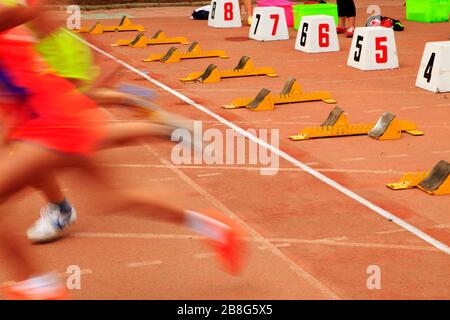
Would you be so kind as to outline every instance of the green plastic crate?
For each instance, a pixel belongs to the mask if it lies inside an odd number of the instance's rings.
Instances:
[[[336,25],[338,24],[337,4],[330,4],[301,4],[293,5],[294,25],[294,29],[298,30],[301,19],[303,16],[316,15],[329,15],[334,17]]]
[[[407,0],[406,5],[406,19],[410,21],[425,22],[444,22],[449,21],[449,12],[450,14],[449,0]]]

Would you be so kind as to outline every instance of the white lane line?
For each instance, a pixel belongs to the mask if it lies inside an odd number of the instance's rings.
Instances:
[[[401,229],[393,229],[395,230],[392,230],[380,231],[374,233],[380,235],[392,234],[397,233],[404,232],[407,230]]]
[[[401,110],[406,110],[415,109],[419,109],[422,107],[418,106],[409,106],[405,107],[400,107]]]
[[[319,180],[371,210],[407,230],[411,233],[428,243],[449,255],[450,255],[450,247],[410,224],[386,210],[378,206],[347,188],[294,158],[285,152],[262,140],[238,126],[222,117],[210,110],[166,85],[152,78],[148,75],[101,49],[93,45],[77,35],[68,32],[68,34],[76,38],[98,52],[113,60],[113,61],[134,72],[155,85],[165,90],[191,106],[219,121],[243,136],[265,148],[294,165],[303,169]]]
[[[198,253],[200,254],[195,254],[194,257],[196,259],[205,259],[213,257],[216,257],[217,255],[217,253]]]
[[[430,153],[435,154],[443,154],[450,153],[450,150],[437,150],[435,151],[430,151]]]
[[[309,239],[287,238],[256,238],[248,237],[243,239],[247,242],[261,244],[257,247],[262,250],[270,250],[265,243],[270,242],[271,246],[276,248],[281,247],[291,246],[294,244],[321,245],[331,246],[354,247],[359,247],[381,249],[392,249],[407,250],[420,251],[441,252],[436,248],[429,246],[405,245],[382,243],[377,243],[355,242],[345,241],[345,237],[340,237],[324,239]],[[164,234],[134,233],[106,233],[82,232],[80,233],[73,233],[68,236],[83,238],[96,238],[103,239],[107,238],[112,239],[141,239],[164,240],[205,240],[206,238],[202,236],[194,235]]]
[[[174,165],[172,166],[179,169],[210,170],[225,170],[260,171],[264,167],[256,167],[234,166],[212,166],[190,165]],[[385,170],[359,169],[326,169],[316,168],[315,170],[319,172],[344,173],[350,173],[373,174],[385,174],[402,175],[405,173],[402,171]],[[154,164],[102,164],[107,167],[126,168],[160,168],[169,169],[172,167],[170,166]],[[298,168],[279,168],[278,171],[293,172],[300,172],[307,173],[305,170]],[[309,165],[320,164],[318,163],[312,163]]]
[[[388,158],[398,158],[405,157],[409,157],[409,155],[407,154],[394,154],[392,155],[386,155],[383,157]]]
[[[281,243],[277,244],[274,244],[275,247],[280,248],[285,247],[289,247],[292,245],[289,243]],[[258,249],[263,250],[261,251],[267,250],[267,247],[263,246],[259,246]]]
[[[197,177],[206,177],[219,176],[223,174],[221,173],[209,173],[207,174],[198,174]]]
[[[363,157],[357,157],[353,158],[341,159],[341,161],[347,162],[360,161],[367,160]]]
[[[126,266],[129,268],[137,268],[141,267],[157,265],[161,265],[162,263],[162,261],[160,260],[155,260],[151,261],[145,261],[129,263]]]
[[[371,110],[365,110],[362,112],[367,113],[380,113],[385,111],[381,109],[373,109]]]

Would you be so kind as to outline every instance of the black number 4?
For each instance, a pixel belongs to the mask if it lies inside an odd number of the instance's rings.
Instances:
[[[259,24],[261,16],[260,14],[256,14],[256,16],[257,22],[255,27],[254,34],[258,33],[257,32],[257,31]]]
[[[363,36],[359,35],[358,36],[356,42],[356,48],[359,49],[355,52],[354,57],[354,61],[359,62],[361,57],[362,46],[361,42],[363,41]]]
[[[428,84],[431,80],[432,73],[435,57],[435,53],[433,52],[425,69],[424,74],[424,78],[427,79]]]

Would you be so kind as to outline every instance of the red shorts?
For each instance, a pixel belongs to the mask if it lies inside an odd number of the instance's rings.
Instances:
[[[9,122],[9,131],[7,135],[7,140],[19,140],[31,142],[47,148],[69,154],[86,154],[95,150],[104,134],[102,129],[105,117],[94,101],[82,94],[67,80],[51,74],[46,74],[36,69],[36,56],[32,47],[25,46],[18,52],[16,48],[9,46],[5,47],[0,40],[0,67],[7,71],[14,84],[25,89],[27,94],[23,100],[18,100],[14,103],[2,104],[0,98],[0,108],[6,111]]]

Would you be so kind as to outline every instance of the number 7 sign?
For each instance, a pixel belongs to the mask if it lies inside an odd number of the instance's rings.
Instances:
[[[289,36],[285,14],[284,9],[280,7],[256,7],[253,13],[252,24],[249,31],[249,38],[260,41],[288,40]]]
[[[381,27],[361,27],[356,29],[353,38],[351,48],[349,52],[347,63],[349,66],[363,70],[377,70],[398,68],[399,64],[397,54],[394,32],[392,29]]]

